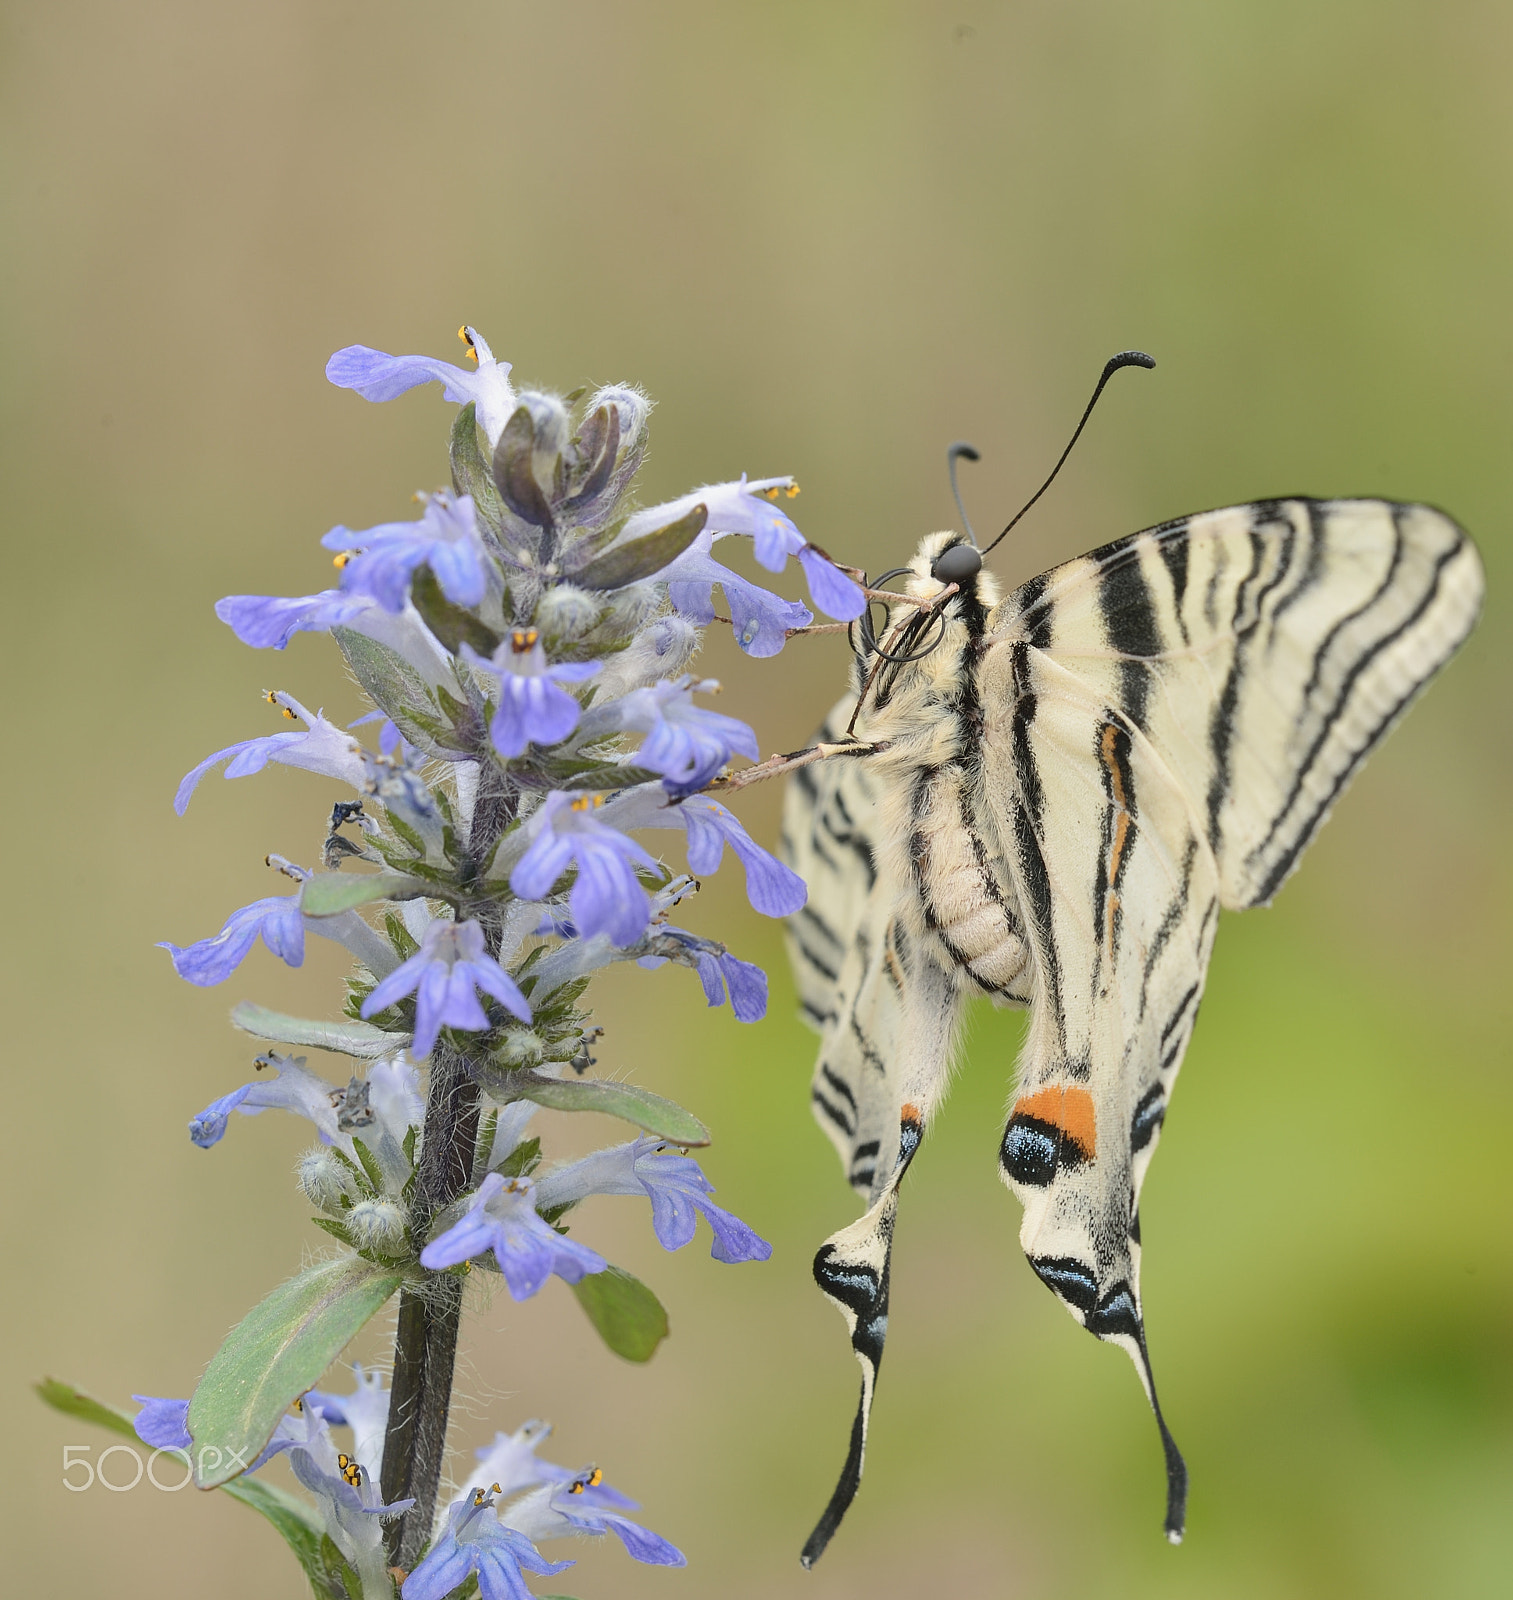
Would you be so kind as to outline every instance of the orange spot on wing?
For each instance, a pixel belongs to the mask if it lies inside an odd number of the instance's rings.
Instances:
[[[1096,1117],[1091,1095],[1081,1088],[1052,1085],[1020,1098],[1013,1107],[1012,1115],[1032,1117],[1040,1122],[1057,1128],[1063,1136],[1077,1146],[1084,1160],[1092,1160],[1096,1152]]]
[[[912,1103],[905,1103],[900,1111],[901,1121],[918,1126],[922,1126],[922,1116],[917,1106]]]

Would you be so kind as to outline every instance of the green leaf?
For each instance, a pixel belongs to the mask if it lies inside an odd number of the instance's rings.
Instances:
[[[533,470],[536,443],[534,422],[529,408],[521,404],[511,416],[500,436],[493,453],[492,476],[505,504],[528,523],[545,528],[554,525],[550,504]]]
[[[572,581],[585,588],[596,590],[613,590],[652,576],[661,571],[692,544],[702,530],[707,519],[707,509],[700,503],[678,520],[642,537],[615,546],[592,560],[571,576]]]
[[[300,1500],[276,1487],[247,1476],[220,1485],[228,1495],[258,1512],[279,1532],[299,1563],[316,1594],[325,1597],[332,1595],[321,1553],[321,1544],[325,1536],[323,1526]]]
[[[598,1079],[561,1080],[526,1071],[504,1071],[475,1065],[473,1070],[490,1096],[502,1103],[525,1098],[549,1109],[570,1112],[595,1112],[620,1118],[672,1143],[688,1147],[708,1146],[711,1136],[701,1121],[677,1104],[638,1086]]]
[[[396,953],[401,961],[408,959],[419,948],[418,943],[409,932],[400,916],[392,912],[387,912],[384,916],[385,930]]]
[[[353,1136],[353,1148],[375,1196],[384,1193],[384,1183],[382,1171],[368,1147],[361,1138]]]
[[[535,771],[551,783],[585,789],[615,790],[631,787],[654,780],[659,775],[651,770],[580,754],[565,757],[543,756],[534,763]],[[533,775],[528,772],[520,774],[522,782],[528,782]]]
[[[453,425],[449,445],[453,484],[456,493],[472,495],[477,514],[496,535],[503,526],[503,508],[479,445],[475,403],[470,402],[459,411]]]
[[[353,673],[370,697],[384,710],[405,738],[429,754],[438,754],[445,748],[430,686],[417,670],[400,655],[372,638],[340,625],[330,630]]]
[[[598,497],[609,483],[619,453],[620,427],[618,407],[600,406],[586,420],[574,441],[578,480],[567,502],[570,506],[588,502]]]
[[[300,908],[305,915],[316,917],[332,916],[380,900],[403,901],[424,897],[432,892],[429,884],[403,873],[385,872],[358,874],[332,872],[315,874],[301,885]]]
[[[412,851],[417,866],[426,856],[426,845],[420,834],[392,809],[387,812],[387,823],[402,843]]]
[[[318,1554],[330,1593],[346,1595],[349,1600],[359,1600],[364,1594],[361,1578],[351,1566],[344,1555],[328,1534],[323,1533],[318,1544]]]
[[[481,654],[490,657],[499,646],[501,638],[470,612],[447,599],[429,566],[422,566],[413,573],[411,585],[411,599],[426,624],[447,649],[455,654],[464,641]]]
[[[294,1018],[244,1000],[233,1008],[230,1018],[236,1027],[257,1037],[283,1043],[321,1049],[362,1059],[374,1059],[394,1049],[397,1041],[393,1035],[361,1021],[331,1022]]]
[[[322,1525],[302,1502],[276,1487],[245,1477],[220,1485],[233,1498],[249,1506],[269,1521],[286,1541],[317,1593],[323,1596],[330,1594],[319,1558]],[[33,1386],[41,1399],[53,1409],[139,1442],[131,1417],[123,1411],[58,1380],[45,1378]]]
[[[541,1146],[539,1137],[533,1137],[520,1143],[494,1170],[507,1178],[511,1178],[530,1174],[540,1162],[541,1154]]]
[[[313,1386],[344,1347],[399,1287],[400,1274],[348,1255],[310,1268],[274,1290],[235,1327],[212,1359],[191,1400],[187,1424],[195,1446],[195,1481],[200,1488],[214,1488],[240,1474],[265,1446],[291,1403]]]
[[[600,1336],[611,1350],[630,1361],[643,1362],[649,1360],[660,1342],[668,1335],[669,1327],[666,1311],[649,1288],[621,1269],[611,1266],[602,1272],[587,1275],[573,1287],[573,1292]]]
[[[118,1408],[99,1400],[72,1386],[52,1378],[45,1378],[32,1386],[43,1402],[59,1412],[102,1427],[133,1440],[138,1440],[132,1417]]]

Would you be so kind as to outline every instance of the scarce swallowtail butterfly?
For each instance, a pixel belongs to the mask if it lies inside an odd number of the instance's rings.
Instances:
[[[1157,1403],[1141,1308],[1139,1194],[1196,1015],[1219,913],[1270,902],[1362,762],[1468,634],[1481,606],[1482,570],[1474,545],[1450,517],[1425,505],[1299,497],[1230,507],[1178,519],[1108,544],[1002,595],[972,543],[951,531],[924,537],[881,629],[854,640],[853,684],[789,779],[782,836],[787,859],[809,885],[809,902],[788,928],[802,1011],[823,1038],[812,1082],[812,1108],[868,1209],[818,1250],[813,1274],[845,1318],[863,1378],[841,1480],[801,1556],[806,1567],[821,1555],[857,1491],[888,1318],[891,1242],[901,1182],[943,1097],[964,1006],[975,994],[1031,1013],[999,1157],[1002,1177],[1024,1207],[1020,1241],[1033,1270],[1082,1326],[1130,1355],[1160,1427],[1168,1480],[1165,1532],[1176,1543],[1184,1530],[1187,1472]]]

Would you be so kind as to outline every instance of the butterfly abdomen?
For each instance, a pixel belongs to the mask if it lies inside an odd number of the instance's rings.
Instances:
[[[968,773],[961,764],[923,769],[914,780],[910,797],[907,842],[910,874],[917,890],[917,903],[923,922],[922,936],[933,943],[940,966],[966,974],[980,990],[1023,1002],[1028,996],[1020,993],[1029,957],[1020,913],[1010,885],[993,867],[993,855],[984,843],[985,824],[977,817]]]

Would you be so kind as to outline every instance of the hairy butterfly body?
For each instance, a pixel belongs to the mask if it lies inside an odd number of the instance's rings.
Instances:
[[[853,692],[835,708],[820,738],[857,741],[857,753],[801,768],[789,782],[783,848],[811,891],[788,931],[803,1013],[823,1037],[812,1086],[813,1109],[868,1210],[819,1249],[814,1276],[845,1317],[862,1374],[862,1392],[842,1477],[802,1556],[806,1566],[819,1557],[856,1493],[887,1324],[891,1243],[900,1183],[946,1088],[961,1013],[974,994],[1031,1011],[1000,1159],[1001,1175],[1025,1208],[1020,1240],[1034,1271],[1087,1330],[1129,1352],[1156,1415],[1167,1460],[1167,1537],[1182,1537],[1187,1473],[1158,1406],[1141,1313],[1139,1193],[1197,1011],[1219,912],[1268,903],[1366,756],[1470,631],[1481,605],[1482,571],[1473,544],[1451,519],[1425,505],[1299,498],[1215,510],[1132,535],[1034,579],[1005,597],[955,533],[928,535],[908,570],[907,595],[855,660]],[[891,642],[919,638],[917,601],[938,598],[933,648],[915,655]]]

